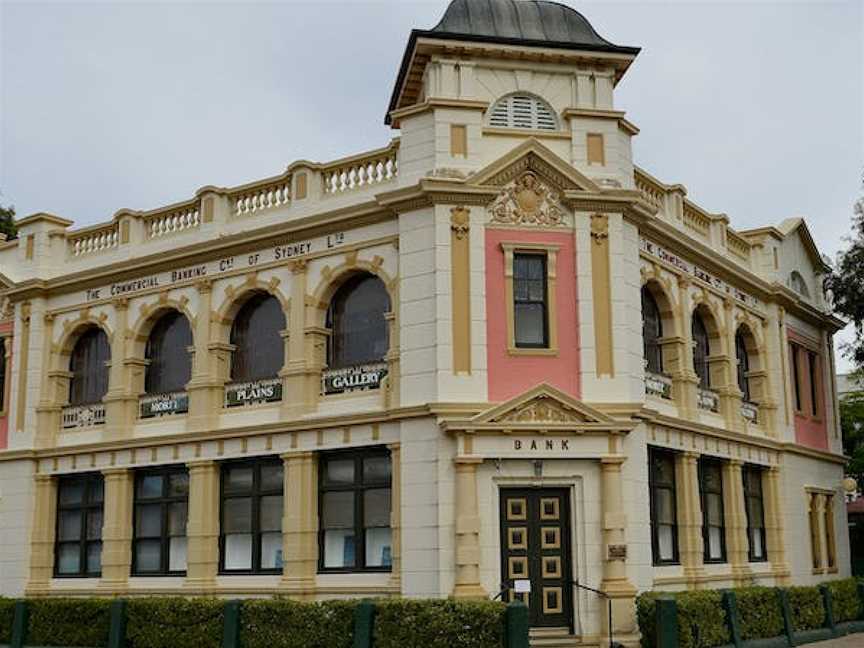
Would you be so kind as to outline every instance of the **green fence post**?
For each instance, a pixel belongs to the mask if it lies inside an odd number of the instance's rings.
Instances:
[[[126,635],[126,601],[122,599],[116,599],[111,603],[110,612],[110,622],[107,648],[124,648]]]
[[[861,612],[859,618],[864,621],[864,581],[857,582],[857,591],[860,604],[859,608]]]
[[[663,596],[656,599],[655,616],[656,638],[656,644],[657,648],[678,648],[679,644],[678,637],[678,617],[677,602],[673,597],[667,596]]]
[[[15,602],[14,613],[11,637],[10,648],[21,648],[24,646],[28,629],[29,613],[26,600],[19,600]]]
[[[742,647],[742,642],[740,628],[740,622],[737,609],[737,600],[733,591],[729,590],[724,590],[722,596],[722,604],[727,616],[727,626],[730,632],[732,643],[738,648]]]
[[[241,602],[238,600],[230,600],[225,603],[223,614],[223,637],[222,648],[239,648],[240,642],[240,614]]]
[[[827,586],[822,584],[818,586],[822,597],[825,616],[825,625],[831,632],[833,636],[840,636],[835,622],[833,608],[833,598],[831,592]]]
[[[371,648],[373,643],[374,618],[375,614],[375,605],[373,601],[367,600],[363,600],[354,608],[354,635],[353,648]]]
[[[784,630],[789,646],[795,646],[794,631],[794,627],[792,623],[791,607],[789,602],[788,591],[782,588],[776,588],[779,601],[783,618]]]
[[[528,608],[522,601],[517,599],[508,604],[505,613],[505,648],[529,648],[529,631]]]

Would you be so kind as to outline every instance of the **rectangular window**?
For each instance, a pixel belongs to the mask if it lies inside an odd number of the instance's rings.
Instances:
[[[389,450],[377,449],[344,451],[322,454],[320,464],[319,489],[319,571],[390,571],[392,562],[391,499],[391,460]]]
[[[655,565],[670,564],[677,564],[679,560],[677,525],[675,472],[675,453],[654,448],[649,448],[649,482],[653,561]]]
[[[809,509],[808,514],[810,530],[811,548],[811,559],[813,569],[820,569],[822,565],[820,532],[819,517],[819,494],[810,493],[808,498],[809,502]]]
[[[587,133],[587,160],[588,164],[594,164],[605,165],[605,153],[604,138],[603,134],[597,133]]]
[[[277,458],[262,458],[254,460],[225,462],[222,466],[221,490],[222,496],[220,543],[220,568],[223,573],[281,573],[283,564],[282,524],[283,510],[283,462]]]
[[[827,568],[830,570],[836,569],[836,551],[834,525],[834,496],[825,494],[824,518]]]
[[[450,154],[454,157],[458,156],[467,157],[468,153],[467,128],[465,125],[461,125],[451,124],[450,137]]]
[[[548,348],[547,260],[544,254],[524,254],[516,253],[513,257],[513,279],[515,343],[516,348]]]
[[[813,417],[819,416],[819,407],[818,388],[819,384],[818,369],[818,357],[816,353],[807,351],[809,378],[810,395],[811,413]]]
[[[747,533],[749,545],[748,557],[751,562],[767,561],[767,550],[765,540],[765,524],[762,488],[762,469],[755,466],[745,466],[742,472],[747,520]]]
[[[103,520],[104,481],[102,474],[84,474],[58,478],[55,560],[55,576],[60,577],[97,577],[101,575],[102,532]]]
[[[800,368],[799,355],[799,350],[797,345],[792,344],[790,347],[790,351],[792,363],[792,381],[794,390],[795,406],[795,410],[799,412],[803,411],[802,400],[802,393],[801,384],[802,376]]]
[[[699,463],[700,496],[703,516],[703,529],[704,563],[721,563],[726,562],[725,528],[723,496],[722,462],[716,459],[702,458]]]
[[[186,467],[174,467],[136,471],[135,480],[132,575],[181,575],[185,573],[187,564],[187,544],[186,531],[188,508],[189,476]]]

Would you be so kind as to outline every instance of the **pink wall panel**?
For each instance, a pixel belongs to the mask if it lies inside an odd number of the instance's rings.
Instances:
[[[574,241],[573,234],[563,233],[491,229],[486,231],[486,272],[488,388],[490,401],[502,401],[515,396],[541,383],[546,382],[578,398],[580,394],[578,320]],[[558,339],[559,351],[558,356],[511,356],[507,350],[507,341],[504,264],[501,242],[522,243],[549,243],[559,245],[556,277]]]

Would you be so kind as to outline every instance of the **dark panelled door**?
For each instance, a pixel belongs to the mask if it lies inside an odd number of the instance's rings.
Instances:
[[[502,489],[500,497],[502,584],[509,589],[503,598],[508,602],[518,598],[528,605],[530,624],[535,627],[572,627],[572,606],[570,528],[570,512],[568,491],[564,489]],[[513,591],[517,580],[529,580],[531,585],[530,595]]]

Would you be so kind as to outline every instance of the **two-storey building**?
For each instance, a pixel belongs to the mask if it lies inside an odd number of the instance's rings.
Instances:
[[[836,412],[832,336],[841,323],[831,316],[820,285],[826,266],[801,219],[744,232],[690,200],[683,185],[661,181],[633,163],[630,140],[640,131],[614,103],[615,90],[640,50],[607,42],[577,11],[550,2],[453,0],[437,27],[411,32],[385,117],[398,136],[383,148],[327,163],[297,160],[276,176],[235,187],[202,186],[188,200],[146,211],[121,210],[104,223],[80,229],[58,216],[41,213],[20,219],[18,239],[0,243],[6,364],[0,442],[0,593],[37,596],[185,594],[319,598],[352,596],[519,597],[528,602],[532,623],[597,645],[609,632],[604,599],[573,584],[577,580],[611,596],[616,639],[632,645],[637,638],[632,601],[640,590],[807,583],[850,571],[841,486],[843,462]]]

